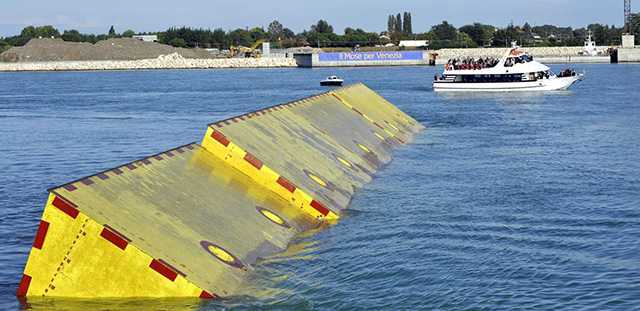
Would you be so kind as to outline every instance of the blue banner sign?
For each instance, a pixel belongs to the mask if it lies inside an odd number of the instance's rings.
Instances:
[[[347,61],[374,61],[397,60],[423,60],[423,51],[398,51],[396,52],[351,52],[329,53],[319,53],[319,61],[333,61],[331,62],[340,61],[338,62]]]

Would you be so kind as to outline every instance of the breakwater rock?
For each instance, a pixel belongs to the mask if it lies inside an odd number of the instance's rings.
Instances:
[[[297,67],[296,60],[289,58],[240,58],[218,59],[205,59],[185,58],[177,53],[173,53],[166,55],[161,55],[153,59],[125,60],[87,61],[59,61],[37,62],[20,62],[0,63],[0,71],[69,71],[92,70],[127,70],[150,69],[212,69],[235,68],[267,68],[290,67]]]
[[[459,56],[482,57],[488,56],[491,57],[501,57],[506,52],[507,48],[502,47],[500,48],[480,48],[458,49],[441,49],[434,52],[438,54],[438,59],[450,59]],[[521,48],[521,50],[536,57],[547,57],[570,56],[578,56],[583,49],[583,47],[524,47],[526,48]],[[598,52],[603,55],[605,55],[608,47],[598,47]]]

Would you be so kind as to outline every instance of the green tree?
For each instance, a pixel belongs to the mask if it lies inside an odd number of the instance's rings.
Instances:
[[[282,24],[279,21],[275,20],[274,21],[270,23],[267,29],[271,36],[274,40],[278,40],[278,39],[282,34],[284,28]]]
[[[412,34],[411,17],[410,13],[408,12],[404,12],[403,28],[402,31],[405,34]]]
[[[122,33],[122,37],[126,37],[130,38],[133,37],[134,34],[135,36],[135,32],[133,30],[129,29],[127,30]]]
[[[468,48],[474,48],[478,47],[478,45],[468,34],[463,32],[459,32],[456,41],[453,43],[455,47],[463,48],[461,47]]]
[[[295,33],[290,29],[288,28],[284,28],[282,32],[282,36],[285,38],[290,40],[291,39],[295,37]]]
[[[109,37],[114,37],[116,34],[115,30],[113,25],[112,25],[109,30],[108,33]]]
[[[526,36],[531,36],[532,32],[532,27],[528,24],[530,23],[525,23],[522,28],[523,31]]]
[[[239,28],[237,29],[232,31],[228,33],[227,38],[227,45],[231,45],[238,46],[238,45],[249,46],[253,44],[252,38],[250,32],[244,29]]]
[[[333,27],[330,25],[324,20],[319,20],[317,23],[317,24],[311,26],[311,30],[320,34],[328,34],[333,33]]]
[[[395,18],[393,14],[392,14],[388,16],[388,20],[387,24],[388,28],[387,27],[388,33],[393,33],[395,30]]]
[[[35,31],[35,27],[33,26],[28,26],[23,29],[22,28],[21,35],[19,36],[26,38],[35,38],[36,36]]]
[[[0,53],[1,53],[7,50],[11,47],[6,41],[0,41]]]
[[[510,46],[512,41],[519,40],[521,37],[517,30],[512,23],[508,23],[510,24],[506,28],[495,31],[492,44],[498,46],[502,46],[506,47]]]
[[[441,24],[433,26],[432,27],[430,32],[432,32],[434,36],[435,40],[439,40],[444,41],[448,40],[451,41],[455,40],[457,37],[457,31],[455,27],[450,24],[446,21],[443,21]]]
[[[258,40],[265,40],[269,38],[269,34],[266,32],[265,32],[263,28],[257,27],[255,27],[250,30],[250,33],[252,41],[253,42],[254,42]]]
[[[84,42],[83,37],[79,32],[78,30],[72,29],[70,30],[64,30],[64,31],[61,37],[64,41],[79,42]]]
[[[607,45],[612,43],[609,26],[608,25],[594,24],[589,24],[588,29],[592,30],[594,37],[597,45]]]
[[[479,23],[475,23],[472,25],[466,25],[460,28],[459,31],[464,33],[468,35],[474,43],[480,46],[484,46],[487,35],[486,33],[487,29],[483,24]]]
[[[170,40],[169,44],[174,47],[182,47],[186,46],[186,43],[184,39],[180,38],[175,38],[171,40]]]
[[[395,23],[395,32],[400,33],[402,32],[402,26],[403,26],[401,14],[399,12],[396,16]]]
[[[44,26],[40,26],[35,28],[35,36],[38,37],[48,38],[49,37],[60,37],[60,35],[59,31],[52,26],[50,25],[46,25]]]
[[[221,48],[225,45],[226,39],[227,36],[225,31],[221,28],[217,28],[212,32],[211,41],[211,46],[214,47]]]

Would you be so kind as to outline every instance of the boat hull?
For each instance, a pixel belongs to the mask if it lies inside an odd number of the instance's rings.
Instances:
[[[342,85],[343,81],[321,81],[320,84],[322,86],[338,86]]]
[[[443,81],[435,81],[433,86],[435,91],[442,92],[460,92],[471,91],[475,92],[480,91],[495,92],[518,91],[545,91],[564,90],[581,79],[584,75],[579,73],[578,75],[566,77],[557,77],[549,79],[543,79],[535,81],[511,82],[497,82],[475,83],[470,83]]]

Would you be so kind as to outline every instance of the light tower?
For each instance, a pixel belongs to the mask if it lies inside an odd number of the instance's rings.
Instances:
[[[631,12],[631,0],[624,0],[624,26],[627,30],[627,32],[631,32],[631,28],[629,23],[629,19]]]

